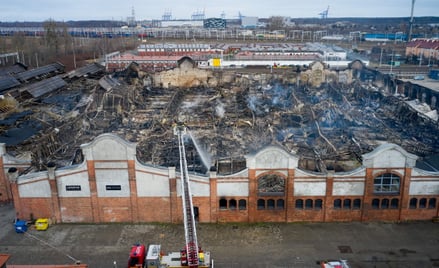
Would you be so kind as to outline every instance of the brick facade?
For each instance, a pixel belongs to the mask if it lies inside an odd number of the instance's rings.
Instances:
[[[333,172],[317,173],[298,169],[298,158],[277,147],[268,147],[246,158],[247,168],[235,174],[224,176],[212,171],[207,175],[190,175],[193,200],[197,220],[201,222],[321,222],[344,221],[389,221],[428,220],[439,215],[439,173],[421,170],[415,167],[417,157],[392,144],[384,144],[368,154],[363,155],[363,165],[356,170],[340,173]],[[48,217],[54,222],[160,222],[181,223],[183,219],[180,183],[180,176],[173,167],[167,168],[146,166],[137,161],[135,156],[136,146],[110,134],[104,134],[82,147],[86,161],[80,165],[21,175],[22,163],[16,163],[20,168],[13,168],[10,160],[6,166],[4,159],[9,159],[5,151],[0,160],[6,173],[0,175],[0,180],[7,181],[0,189],[9,189],[19,218],[26,219],[42,217]]]

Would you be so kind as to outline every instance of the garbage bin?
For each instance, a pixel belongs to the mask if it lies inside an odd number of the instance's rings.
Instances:
[[[27,231],[27,225],[26,221],[21,220],[17,220],[19,221],[16,221],[15,226],[16,233],[23,233]]]

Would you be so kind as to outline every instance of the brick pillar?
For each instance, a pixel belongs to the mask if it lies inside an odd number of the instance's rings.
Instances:
[[[8,178],[10,185],[11,189],[11,193],[14,205],[14,207],[16,211],[16,218],[20,218],[22,209],[21,205],[19,192],[17,183],[18,177],[18,172],[17,168],[13,167],[10,167],[8,171]]]
[[[128,177],[130,189],[130,196],[131,216],[131,222],[139,222],[139,221],[138,200],[136,179],[135,172],[135,161],[133,160],[129,160],[127,161],[128,167]]]
[[[2,172],[0,172],[0,201],[9,201],[13,198],[12,197],[10,189],[10,184],[4,171]],[[4,170],[3,161],[3,156],[0,155],[0,166],[1,170]]]
[[[400,197],[399,210],[398,221],[402,220],[401,215],[402,217],[402,211],[408,209],[410,196],[409,195],[410,181],[412,172],[412,168],[410,168],[406,167],[404,171],[404,176],[403,176],[401,181],[400,182]]]
[[[209,178],[210,186],[210,222],[214,222],[214,223],[218,222],[218,203],[219,201],[217,195],[217,174],[215,171],[211,171],[210,174],[210,180]]]
[[[48,175],[51,192],[51,211],[52,215],[51,218],[52,222],[57,223],[62,221],[59,202],[59,196],[56,177],[55,171],[56,167],[54,163],[50,162],[52,163],[48,163],[47,168]]]
[[[175,167],[169,167],[168,170],[170,193],[170,198],[169,196],[170,202],[170,219],[171,223],[179,223],[181,217],[179,216],[182,211],[182,210],[178,208],[181,207],[181,202],[179,202],[179,198],[177,195],[177,191],[176,174]]]
[[[365,178],[364,187],[364,195],[362,201],[361,217],[361,221],[368,221],[368,212],[371,208],[371,202],[373,198],[373,188],[374,183],[373,172],[374,170],[370,168],[366,168]]]
[[[93,222],[97,223],[101,223],[100,213],[99,200],[97,191],[96,176],[94,162],[93,160],[87,160],[87,165],[89,181],[90,193],[90,198],[92,213]]]
[[[323,201],[323,220],[324,222],[329,221],[331,221],[330,217],[329,219],[327,218],[328,208],[330,208],[333,202],[333,200],[332,195],[333,191],[334,171],[328,171],[326,181],[326,188],[325,197]]]
[[[248,221],[251,222],[255,222],[257,210],[257,190],[256,171],[253,169],[249,169],[248,173],[249,183],[248,212]]]
[[[285,201],[286,207],[286,215],[285,222],[291,222],[294,214],[295,205],[294,202],[294,183],[295,169],[288,169],[288,175],[287,179],[285,193],[286,191],[286,203]]]

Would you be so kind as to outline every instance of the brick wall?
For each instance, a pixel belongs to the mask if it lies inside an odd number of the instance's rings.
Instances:
[[[60,209],[62,213],[61,221],[66,223],[71,222],[80,222],[89,223],[93,222],[93,218],[90,198],[60,198]]]

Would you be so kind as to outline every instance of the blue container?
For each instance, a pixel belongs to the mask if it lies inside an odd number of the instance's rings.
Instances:
[[[22,233],[26,232],[28,227],[27,228],[27,224],[26,221],[21,220],[17,220],[19,221],[16,221],[15,226],[16,233]]]
[[[436,80],[439,80],[439,70],[430,70],[429,75],[428,74],[429,78]]]

